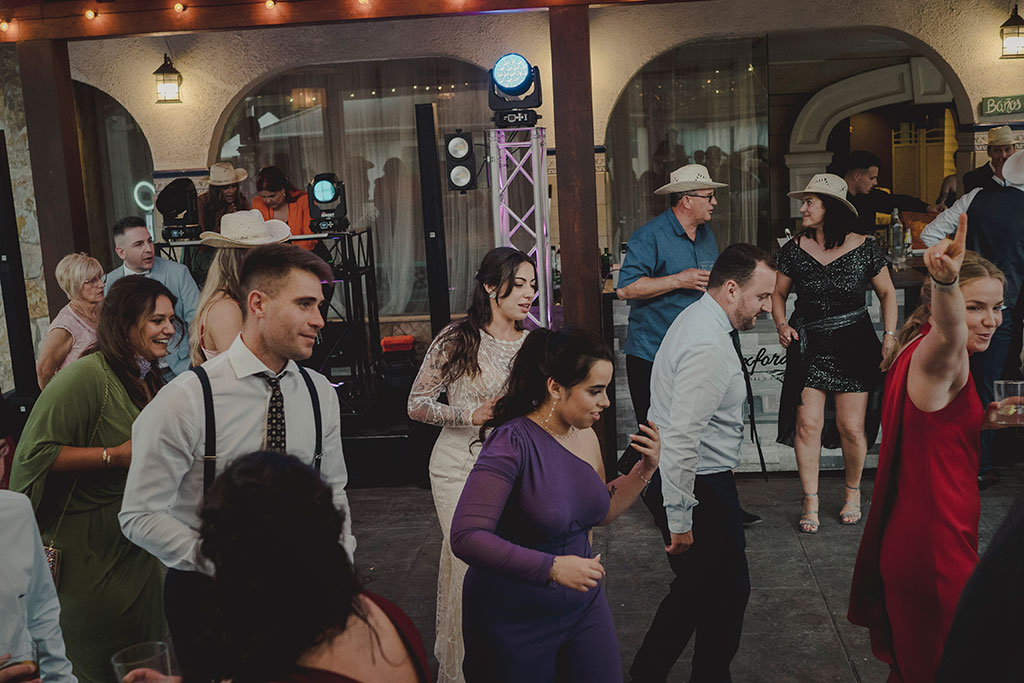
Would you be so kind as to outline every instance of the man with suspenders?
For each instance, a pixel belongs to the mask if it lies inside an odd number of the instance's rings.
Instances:
[[[282,243],[254,248],[246,259],[239,278],[243,295],[243,329],[228,350],[163,387],[133,424],[132,460],[119,519],[124,536],[162,561],[168,568],[165,584],[165,610],[177,656],[186,679],[209,680],[214,675],[204,654],[205,605],[212,586],[212,565],[199,553],[199,513],[203,497],[215,475],[236,457],[258,450],[280,450],[296,456],[316,468],[333,488],[336,506],[345,514],[345,524],[340,541],[351,559],[355,548],[345,490],[347,472],[342,452],[339,403],[334,389],[323,375],[299,367],[295,362],[309,357],[323,320],[318,307],[323,299],[321,281],[332,279],[328,266],[311,252]]]

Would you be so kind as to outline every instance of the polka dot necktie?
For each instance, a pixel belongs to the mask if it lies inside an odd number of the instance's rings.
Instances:
[[[262,373],[261,376],[271,388],[271,395],[267,415],[266,446],[267,450],[274,450],[284,452],[286,448],[286,437],[283,395],[280,388],[280,378],[269,373]]]

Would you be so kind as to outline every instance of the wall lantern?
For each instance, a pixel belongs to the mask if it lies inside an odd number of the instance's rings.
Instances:
[[[172,61],[168,55],[164,53],[164,62],[157,70],[153,72],[156,80],[157,94],[157,103],[180,103],[180,87],[182,80],[180,72],[174,68]]]
[[[1024,58],[1024,20],[1018,12],[1018,6],[1015,4],[1009,19],[1001,25],[1000,31],[1002,46],[1002,51],[1001,58]]]

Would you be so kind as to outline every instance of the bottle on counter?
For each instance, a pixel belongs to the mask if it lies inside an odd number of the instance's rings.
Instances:
[[[561,279],[560,256],[560,248],[552,244],[551,248],[552,252],[551,263],[552,301],[555,305],[561,303]]]
[[[899,215],[899,208],[894,208],[892,212],[892,217],[889,230],[890,238],[889,242],[890,246],[890,255],[894,268],[898,269],[903,266],[906,259],[906,246],[904,228]]]
[[[612,260],[612,255],[611,255],[608,247],[604,247],[603,253],[601,255],[601,271],[602,279],[607,279],[610,275]]]

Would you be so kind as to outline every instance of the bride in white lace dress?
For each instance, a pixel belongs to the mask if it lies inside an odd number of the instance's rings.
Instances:
[[[432,492],[443,536],[438,578],[435,655],[439,663],[438,683],[463,682],[462,587],[467,565],[453,556],[449,542],[453,514],[481,446],[476,440],[479,427],[490,418],[495,400],[502,395],[513,359],[526,336],[522,326],[536,292],[536,271],[527,254],[512,248],[499,246],[486,254],[476,275],[468,316],[445,327],[430,345],[409,396],[408,414],[414,420],[443,427],[431,453],[429,468]],[[447,393],[448,406],[437,401],[441,392]]]

